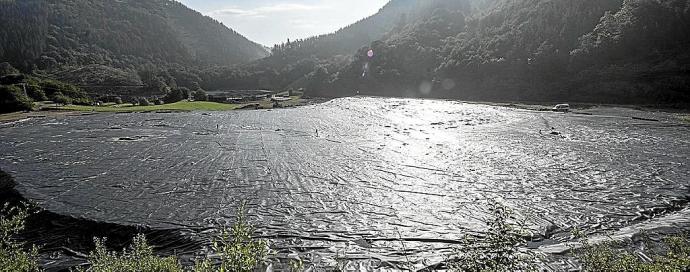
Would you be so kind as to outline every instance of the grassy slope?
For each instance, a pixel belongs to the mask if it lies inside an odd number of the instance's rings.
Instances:
[[[133,106],[130,104],[125,104],[117,105],[113,103],[109,103],[99,106],[81,106],[77,105],[59,106],[49,101],[35,102],[34,110],[41,112],[19,112],[0,114],[0,122],[10,122],[24,119],[51,116],[66,115],[72,112],[140,112],[163,111],[225,111],[234,110],[251,105],[258,105],[258,109],[273,109],[273,102],[267,99],[262,101],[255,101],[242,104],[228,104],[209,102],[194,102],[184,101],[165,105],[143,106]],[[299,96],[293,96],[291,100],[280,103],[282,107],[294,107],[308,104],[309,99],[303,99]]]
[[[269,100],[264,100],[262,101],[250,102],[243,104],[228,104],[212,102],[193,101],[195,102],[183,101],[169,104],[146,106],[133,106],[129,104],[116,105],[112,104],[106,104],[102,106],[87,106],[73,105],[53,107],[49,107],[49,109],[74,111],[113,112],[137,112],[160,111],[227,111],[237,109],[247,105],[255,104],[259,105],[260,108],[267,109],[273,108],[273,103]],[[279,103],[285,107],[302,105],[301,104],[305,101],[298,96],[292,96],[292,100]]]
[[[72,105],[57,107],[53,109],[76,111],[112,112],[134,112],[157,111],[222,111],[233,110],[241,107],[241,105],[235,104],[226,104],[220,103],[196,101],[194,102],[184,101],[174,103],[161,105],[143,106],[119,105],[97,106],[86,106]]]

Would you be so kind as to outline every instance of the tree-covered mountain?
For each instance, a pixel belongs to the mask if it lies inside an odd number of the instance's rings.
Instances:
[[[549,100],[618,103],[671,103],[690,100],[689,82],[690,1],[684,0],[393,0],[377,14],[335,33],[279,45],[274,48],[271,56],[243,67],[207,71],[205,83],[209,86],[259,86],[265,88],[306,88],[309,94],[320,96],[344,96],[356,93],[399,96],[456,98],[482,100]],[[387,27],[372,31],[378,35],[364,35],[373,17]],[[355,49],[349,54],[342,54],[346,49],[329,43],[334,40]],[[371,40],[350,37],[343,33],[358,33]],[[370,49],[375,56],[369,58]]]
[[[402,29],[409,21],[413,21],[432,8],[452,8],[465,5],[461,0],[457,5],[454,1],[432,0],[395,0],[389,2],[375,14],[345,27],[335,32],[313,37],[307,39],[289,40],[285,43],[275,45],[271,50],[270,56],[252,63],[243,67],[218,67],[204,71],[202,77],[206,78],[205,83],[206,87],[212,89],[227,86],[235,86],[239,88],[280,88],[291,85],[305,83],[305,76],[314,71],[317,67],[335,70],[350,62],[352,56],[359,48],[369,45],[373,42],[386,39],[388,35]]]
[[[6,61],[26,72],[37,70],[60,73],[86,71],[94,72],[96,69],[81,69],[86,66],[103,67],[97,72],[104,73],[117,69],[132,81],[141,81],[137,76],[142,67],[196,67],[212,65],[235,65],[265,57],[268,53],[262,46],[251,41],[216,21],[184,6],[179,2],[168,0],[12,0],[0,2],[0,61]]]
[[[333,33],[277,45],[263,59],[263,49],[209,18],[170,0],[17,0],[0,2],[0,22],[4,27],[0,29],[0,61],[8,61],[24,71],[36,70],[79,85],[113,82],[135,85],[144,84],[149,90],[162,91],[177,87],[216,89],[268,89],[305,88],[308,94],[316,96],[345,96],[357,93],[378,95],[455,98],[479,100],[532,100],[620,103],[670,103],[690,101],[690,52],[690,0],[392,0],[375,14]]]
[[[690,100],[689,48],[690,44],[690,0],[543,0],[521,1],[504,0],[486,1],[448,1],[454,3],[465,2],[469,5],[458,5],[454,8],[437,8],[381,40],[359,50],[351,63],[344,68],[328,73],[321,68],[311,86],[316,95],[345,95],[356,91],[369,94],[499,100],[554,100],[623,103],[669,103]],[[372,59],[367,56],[369,48],[376,54]]]
[[[503,97],[517,99],[529,92],[533,92],[535,87],[527,83],[535,83],[532,76],[543,77],[549,81],[558,69],[567,67],[570,51],[577,47],[579,38],[593,29],[601,17],[608,11],[613,11],[620,7],[622,0],[536,0],[530,1],[496,0],[491,1],[449,0],[436,3],[465,3],[452,8],[433,6],[423,15],[386,39],[370,45],[377,57],[370,59],[364,56],[364,51],[358,52],[356,60],[345,70],[343,75],[334,80],[342,85],[347,82],[358,81],[356,88],[364,88],[364,92],[401,93],[405,95],[426,96],[461,97],[483,99],[490,98],[494,92],[497,98]],[[433,89],[419,93],[419,86],[430,84]],[[367,62],[370,71],[363,76],[362,68]],[[556,64],[550,61],[560,61],[566,62]],[[551,59],[545,60],[548,52]],[[543,67],[551,64],[555,67]]]
[[[306,39],[290,40],[284,43],[275,45],[271,50],[271,54],[267,57],[242,67],[216,67],[203,71],[201,76],[205,78],[204,87],[210,89],[226,88],[230,86],[238,88],[265,88],[269,89],[282,88],[291,84],[296,81],[302,81],[306,75],[314,71],[317,66],[341,66],[347,63],[354,52],[361,47],[369,45],[373,41],[379,40],[392,31],[405,23],[406,14],[412,13],[423,0],[398,0],[390,2],[373,15],[343,28],[335,32]]]

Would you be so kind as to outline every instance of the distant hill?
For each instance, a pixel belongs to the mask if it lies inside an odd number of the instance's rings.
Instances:
[[[268,54],[264,47],[249,40],[220,23],[184,6],[179,2],[166,0],[13,0],[0,2],[0,61],[6,61],[26,72],[33,70],[51,71],[96,71],[92,69],[78,69],[83,66],[96,65],[109,67],[136,78],[141,67],[192,67],[215,65],[234,65],[251,61],[264,57]],[[98,71],[109,71],[109,69],[98,69]],[[135,82],[141,79],[130,79]]]
[[[397,26],[404,23],[406,15],[412,12],[420,0],[398,0],[390,2],[383,7],[375,14],[350,25],[342,28],[336,32],[313,37],[308,39],[296,40],[278,45],[273,48],[273,55],[276,57],[294,56],[295,57],[308,57],[313,56],[325,58],[337,55],[350,55],[360,47],[369,45],[372,42],[381,39]]]
[[[240,68],[234,67],[223,67],[219,69],[208,70],[204,72],[205,82],[206,87],[212,89],[230,86],[241,88],[282,88],[297,82],[307,82],[304,78],[318,67],[327,66],[336,69],[341,66],[360,48],[369,46],[372,42],[385,39],[388,34],[406,25],[408,20],[408,16],[414,16],[419,8],[437,0],[395,0],[389,2],[375,14],[344,27],[335,32],[304,39],[290,40],[284,43],[276,45],[272,48],[270,56]]]

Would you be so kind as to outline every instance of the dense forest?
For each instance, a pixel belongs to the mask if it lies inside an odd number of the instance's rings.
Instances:
[[[162,92],[180,87],[192,89],[265,89],[276,90],[304,88],[309,95],[334,97],[361,94],[417,97],[433,97],[481,100],[562,101],[608,103],[687,103],[690,99],[690,52],[690,0],[392,0],[376,14],[332,33],[302,40],[294,40],[273,46],[269,54],[260,46],[248,41],[223,25],[176,2],[167,0],[123,1],[86,0],[24,0],[1,2],[0,21],[4,27],[0,31],[0,62],[7,61],[24,72],[38,73],[80,85],[141,85],[150,91]]]
[[[690,42],[690,0],[542,0],[523,1],[507,0],[393,0],[375,15],[334,33],[303,40],[289,41],[274,47],[271,56],[244,66],[207,69],[201,75],[205,88],[305,88],[309,94],[316,96],[347,96],[355,93],[394,96],[455,98],[478,100],[563,101],[607,103],[687,104],[690,99],[689,86]],[[371,27],[373,21],[379,28]]]
[[[14,0],[0,2],[0,62],[8,62],[22,71],[28,73],[39,72],[59,77],[67,75],[65,79],[81,85],[138,85],[142,83],[141,74],[151,70],[165,74],[170,70],[185,70],[192,67],[203,67],[211,65],[234,65],[265,57],[268,53],[264,47],[249,40],[218,22],[186,7],[179,2],[168,0],[125,0],[119,1],[97,0]]]
[[[443,97],[484,100],[576,101],[614,103],[671,103],[690,100],[689,83],[690,0],[549,0],[521,1],[497,0],[493,1],[439,1],[425,9],[416,9],[415,19],[388,34],[386,38],[372,43],[356,52],[351,62],[343,68],[332,71],[325,66],[317,67],[306,83],[314,95],[337,96],[358,92],[367,94],[424,97]],[[374,57],[368,57],[370,49]]]

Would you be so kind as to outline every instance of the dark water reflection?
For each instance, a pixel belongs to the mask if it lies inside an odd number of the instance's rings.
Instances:
[[[216,113],[130,114],[110,114],[29,121],[12,127],[0,128],[0,167],[15,177],[20,192],[49,210],[67,215],[120,224],[143,224],[158,228],[199,228],[232,221],[237,204],[246,199],[259,233],[274,240],[280,252],[295,252],[325,262],[334,262],[335,255],[366,259],[401,260],[401,238],[417,258],[436,258],[466,233],[482,232],[488,212],[487,201],[498,201],[514,209],[539,235],[555,242],[567,240],[572,227],[598,232],[624,227],[683,204],[690,194],[688,184],[690,146],[689,127],[681,124],[672,115],[619,109],[594,109],[591,115],[546,113],[445,101],[369,98],[348,98],[308,107],[285,110]],[[631,119],[631,115],[661,119],[657,122]]]

